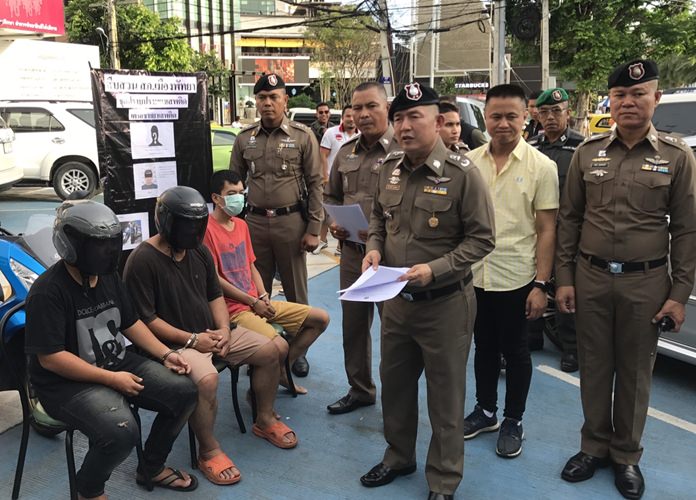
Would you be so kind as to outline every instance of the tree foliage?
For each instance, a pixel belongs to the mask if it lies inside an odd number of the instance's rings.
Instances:
[[[193,71],[198,71],[205,72],[208,76],[208,94],[215,98],[225,98],[229,97],[229,82],[230,70],[226,68],[223,62],[217,55],[215,51],[202,53],[194,51],[191,64]]]
[[[179,20],[172,18],[162,21],[158,15],[141,4],[116,5],[116,12],[118,35],[118,49],[122,67],[130,69],[143,69],[151,71],[192,71],[193,52],[185,38],[171,38],[182,34]],[[66,29],[70,42],[102,46],[101,57],[102,67],[111,67],[106,42],[96,29],[100,27],[108,33],[106,4],[87,0],[70,0],[65,10],[66,18]]]
[[[331,77],[331,84],[336,94],[335,101],[341,105],[349,101],[351,90],[360,82],[366,80],[374,69],[379,56],[378,33],[368,28],[376,29],[376,25],[373,19],[369,16],[357,14],[351,17],[344,17],[338,14],[332,14],[322,26],[318,24],[308,27],[307,32],[308,39],[312,41],[315,47],[314,58]]]

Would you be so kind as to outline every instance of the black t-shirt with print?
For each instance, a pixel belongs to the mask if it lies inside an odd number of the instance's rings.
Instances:
[[[63,262],[59,261],[43,273],[32,286],[26,302],[26,327],[25,350],[30,356],[29,372],[32,383],[40,394],[53,394],[58,397],[61,385],[69,380],[42,367],[38,361],[36,354],[51,354],[65,350],[74,354],[90,364],[106,369],[115,369],[125,355],[125,339],[122,332],[132,326],[139,318],[119,277],[115,274],[100,276],[95,287],[85,293],[81,285],[70,276]]]
[[[177,329],[197,333],[216,328],[209,302],[222,296],[219,280],[211,254],[205,246],[200,245],[195,249],[186,251],[184,258],[179,262],[173,261],[171,257],[161,252],[147,242],[143,242],[130,254],[124,269],[124,280],[129,293],[143,321],[148,324],[158,317]]]

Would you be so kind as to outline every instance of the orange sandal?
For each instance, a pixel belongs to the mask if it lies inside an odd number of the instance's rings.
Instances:
[[[220,474],[222,471],[236,467],[232,460],[223,452],[207,460],[205,460],[199,456],[198,461],[199,469],[209,481],[217,485],[231,485],[241,481],[241,474],[230,479],[221,479]]]
[[[289,449],[297,446],[298,442],[294,432],[286,425],[283,422],[277,421],[274,424],[264,430],[256,424],[253,425],[252,430],[255,435],[267,440],[272,444],[282,449]],[[290,442],[286,442],[284,439],[288,434],[292,434],[294,439]]]

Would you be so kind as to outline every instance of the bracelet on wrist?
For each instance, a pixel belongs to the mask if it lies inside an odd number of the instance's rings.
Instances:
[[[197,337],[195,333],[191,333],[191,335],[187,341],[184,346],[184,349],[189,348],[190,348],[197,339]]]
[[[269,293],[265,292],[259,296],[258,299],[258,300],[262,300],[268,296],[268,294]]]
[[[256,298],[250,305],[251,308],[254,309],[255,305],[262,299],[260,298]]]
[[[168,357],[173,353],[177,352],[177,350],[175,349],[171,349],[165,353],[161,358],[162,362],[165,362]]]

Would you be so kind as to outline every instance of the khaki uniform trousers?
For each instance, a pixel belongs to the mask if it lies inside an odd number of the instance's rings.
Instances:
[[[266,291],[270,293],[274,276],[277,268],[280,275],[283,289],[287,301],[304,304],[308,304],[308,295],[306,253],[301,250],[301,241],[306,229],[306,224],[299,211],[286,215],[271,217],[249,213],[246,218],[256,259],[255,263],[263,282]]]
[[[374,402],[376,398],[376,390],[372,375],[372,346],[370,329],[372,325],[374,314],[374,302],[363,302],[341,301],[344,361],[346,374],[351,388],[349,394],[360,401],[369,402]],[[343,243],[340,264],[340,288],[345,289],[352,285],[361,274],[361,267],[364,254],[353,242]]]
[[[643,450],[640,443],[646,420],[659,330],[650,322],[667,299],[671,285],[666,265],[648,271],[613,274],[593,266],[579,256],[576,273],[576,322],[581,385],[581,397],[585,420],[581,433],[581,448],[584,453],[599,457],[610,456],[615,463],[632,465],[638,464]]]
[[[463,426],[467,363],[476,311],[476,302],[473,286],[469,283],[464,291],[431,300],[409,302],[399,296],[384,303],[382,318],[381,356],[380,371],[382,386],[382,401],[385,438],[388,444],[383,461],[389,468],[402,468],[416,463],[415,453],[418,424],[418,380],[425,369],[428,409],[432,432],[426,464],[425,473],[431,491],[452,495],[462,479],[464,459]]]

